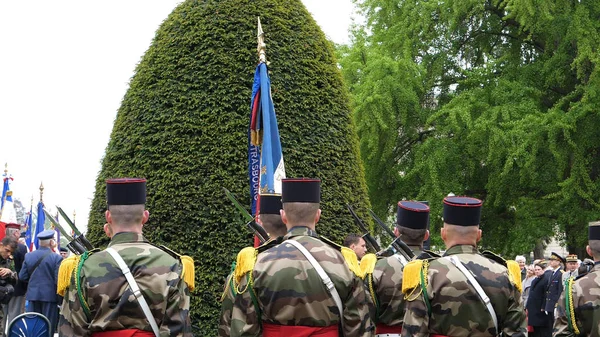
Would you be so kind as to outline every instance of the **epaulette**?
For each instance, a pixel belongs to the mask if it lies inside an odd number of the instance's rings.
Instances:
[[[275,246],[276,245],[281,244],[283,241],[283,237],[278,237],[276,238],[272,238],[268,240],[258,247],[255,249],[257,249],[259,253],[269,249]]]
[[[238,254],[236,259],[236,263],[234,273],[234,284],[238,285],[241,280],[247,273],[252,271],[256,262],[257,257],[258,253],[258,249],[251,247],[246,247],[241,250]]]
[[[421,254],[419,256],[415,257],[415,259],[426,260],[433,259],[441,257],[441,255],[429,250],[423,250]]]
[[[64,297],[66,290],[69,286],[72,277],[74,272],[80,261],[81,255],[72,255],[62,261],[60,265],[58,273],[57,288],[57,294]]]
[[[522,291],[521,269],[517,261],[511,260],[507,260],[506,262],[506,266],[508,270],[509,278],[510,280],[521,293]]]
[[[193,291],[195,288],[195,269],[194,260],[189,256],[185,255],[181,255],[177,253],[169,248],[163,245],[159,246],[159,248],[175,258],[180,260],[182,264],[182,272],[181,276],[184,281],[187,285],[190,291]]]
[[[498,255],[490,251],[484,251],[480,254],[487,258],[492,260],[506,267],[507,267],[507,263],[505,259]]]
[[[342,254],[349,268],[354,274],[362,279],[365,278],[361,268],[357,257],[355,252],[351,249],[347,247],[344,247],[327,238],[323,236],[319,236],[319,239],[323,242],[340,251]]]
[[[372,274],[374,270],[376,262],[377,262],[377,257],[375,254],[369,253],[364,255],[360,262],[360,266],[361,272],[364,278],[367,274]]]
[[[402,288],[402,292],[407,296],[412,290],[421,285],[422,278],[421,275],[424,265],[424,260],[417,259],[409,262],[405,267],[404,265],[403,273]]]

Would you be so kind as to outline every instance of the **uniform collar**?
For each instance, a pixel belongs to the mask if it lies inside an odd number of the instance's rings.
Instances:
[[[121,232],[116,234],[112,237],[111,241],[108,246],[110,247],[111,246],[115,244],[125,243],[140,242],[148,242],[141,233],[125,232]]]
[[[475,246],[469,245],[456,245],[446,250],[444,254],[444,256],[467,253],[465,254],[477,254],[478,252],[477,248]]]
[[[284,241],[292,237],[297,236],[308,236],[317,237],[318,239],[318,234],[313,230],[307,227],[301,226],[297,226],[291,228],[284,237]]]
[[[417,245],[408,245],[408,246],[415,256],[417,256],[421,255],[422,252],[423,254],[423,250],[421,246]]]

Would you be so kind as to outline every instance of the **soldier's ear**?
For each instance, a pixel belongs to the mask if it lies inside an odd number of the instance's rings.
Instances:
[[[109,210],[106,210],[105,214],[105,218],[107,222],[108,223],[112,223],[112,219],[111,214]]]
[[[106,223],[103,228],[105,233],[108,236],[106,237],[112,238],[113,234],[112,230],[109,223]]]
[[[318,223],[319,220],[321,215],[321,209],[318,209],[315,217],[315,224]]]
[[[395,226],[394,225],[393,232],[395,236],[395,237],[399,237],[400,235],[398,228]]]
[[[593,258],[594,258],[593,253],[592,255],[592,251],[589,245],[586,246],[586,251],[589,256]]]
[[[481,239],[482,235],[482,231],[480,228],[477,233],[477,241],[478,243]]]
[[[148,210],[144,210],[142,222],[142,224],[144,224],[148,221],[149,217],[149,212]]]
[[[288,224],[288,220],[285,212],[283,209],[280,209],[280,213],[282,222],[286,225]]]
[[[443,241],[445,242],[446,240],[447,235],[446,232],[446,228],[444,227],[443,226],[440,230],[440,235]]]
[[[424,241],[428,240],[428,239],[430,235],[429,229],[428,231],[427,229],[423,240]]]

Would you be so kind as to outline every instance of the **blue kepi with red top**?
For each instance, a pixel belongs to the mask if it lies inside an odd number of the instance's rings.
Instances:
[[[119,178],[117,179],[110,179],[106,180],[106,189],[107,205],[134,205],[145,204],[146,200],[146,179],[142,178]]]
[[[444,204],[443,209],[443,217],[444,223],[461,226],[479,226],[481,215],[482,201],[478,199],[469,197],[459,196],[449,196],[443,199]]]

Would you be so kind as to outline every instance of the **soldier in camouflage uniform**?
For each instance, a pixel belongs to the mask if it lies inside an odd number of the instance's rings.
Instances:
[[[146,199],[146,179],[113,179],[107,181],[107,204],[105,233],[112,239],[106,250],[87,252],[80,256],[72,256],[63,261],[59,274],[58,293],[64,295],[59,327],[59,336],[92,336],[96,337],[113,336],[192,336],[189,314],[190,296],[189,291],[193,289],[194,268],[191,258],[178,255],[164,247],[157,247],[148,242],[142,234],[142,228],[149,218],[149,213],[144,206]],[[137,300],[130,284],[115,259],[109,252],[116,252],[125,262],[141,291],[141,297]],[[150,309],[148,317],[144,311],[144,300]],[[150,322],[156,323],[156,335]]]
[[[260,196],[259,211],[257,218],[257,222],[264,227],[269,236],[272,240],[285,235],[287,231],[285,224],[281,220],[280,210],[282,209],[281,194],[264,194]],[[221,315],[218,332],[220,337],[230,337],[231,314],[232,316],[233,303],[236,293],[235,287],[232,286],[234,272],[231,272],[227,278],[224,287],[224,291],[222,297],[222,302]]]
[[[571,279],[567,281],[565,288],[557,304],[557,317],[555,321],[553,337],[587,336],[594,337],[600,336],[600,221],[590,223],[589,230],[589,241],[586,249],[588,254],[593,257],[595,262],[593,267],[588,273],[578,276],[575,280]]]
[[[360,265],[367,272],[366,281],[372,303],[371,317],[376,324],[376,336],[400,336],[404,317],[404,295],[402,291],[402,284],[403,268],[410,261],[397,251],[394,255],[379,257],[376,261],[369,257],[362,260]],[[405,242],[417,257],[423,253],[423,242],[430,236],[427,227],[429,220],[429,207],[422,203],[414,201],[398,201],[397,223],[394,229],[394,234]],[[373,260],[374,267],[363,266]]]
[[[403,280],[403,291],[406,296],[406,304],[402,337],[415,336],[489,337],[501,335],[519,337],[527,335],[525,315],[521,301],[520,286],[520,271],[515,261],[514,268],[507,268],[501,258],[491,255],[484,256],[478,252],[476,245],[482,236],[478,226],[480,220],[481,200],[465,197],[446,197],[443,211],[444,225],[440,233],[447,249],[444,256],[436,259],[411,261],[404,269]],[[488,297],[490,306],[483,302],[482,297]],[[482,293],[476,290],[477,284],[482,288]]]
[[[281,214],[288,231],[284,237],[256,249],[246,248],[238,254],[234,283],[238,293],[235,299],[231,328],[231,336],[258,336],[269,337],[278,336],[295,337],[314,336],[331,337],[344,336],[348,337],[369,336],[373,333],[361,279],[355,275],[360,272],[356,255],[353,251],[330,242],[316,233],[315,226],[320,216],[320,181],[316,179],[284,179],[282,183],[282,195],[283,209]],[[309,252],[330,278],[335,290],[328,290],[314,266],[292,241],[297,242]],[[336,292],[341,300],[341,312],[333,297]]]

